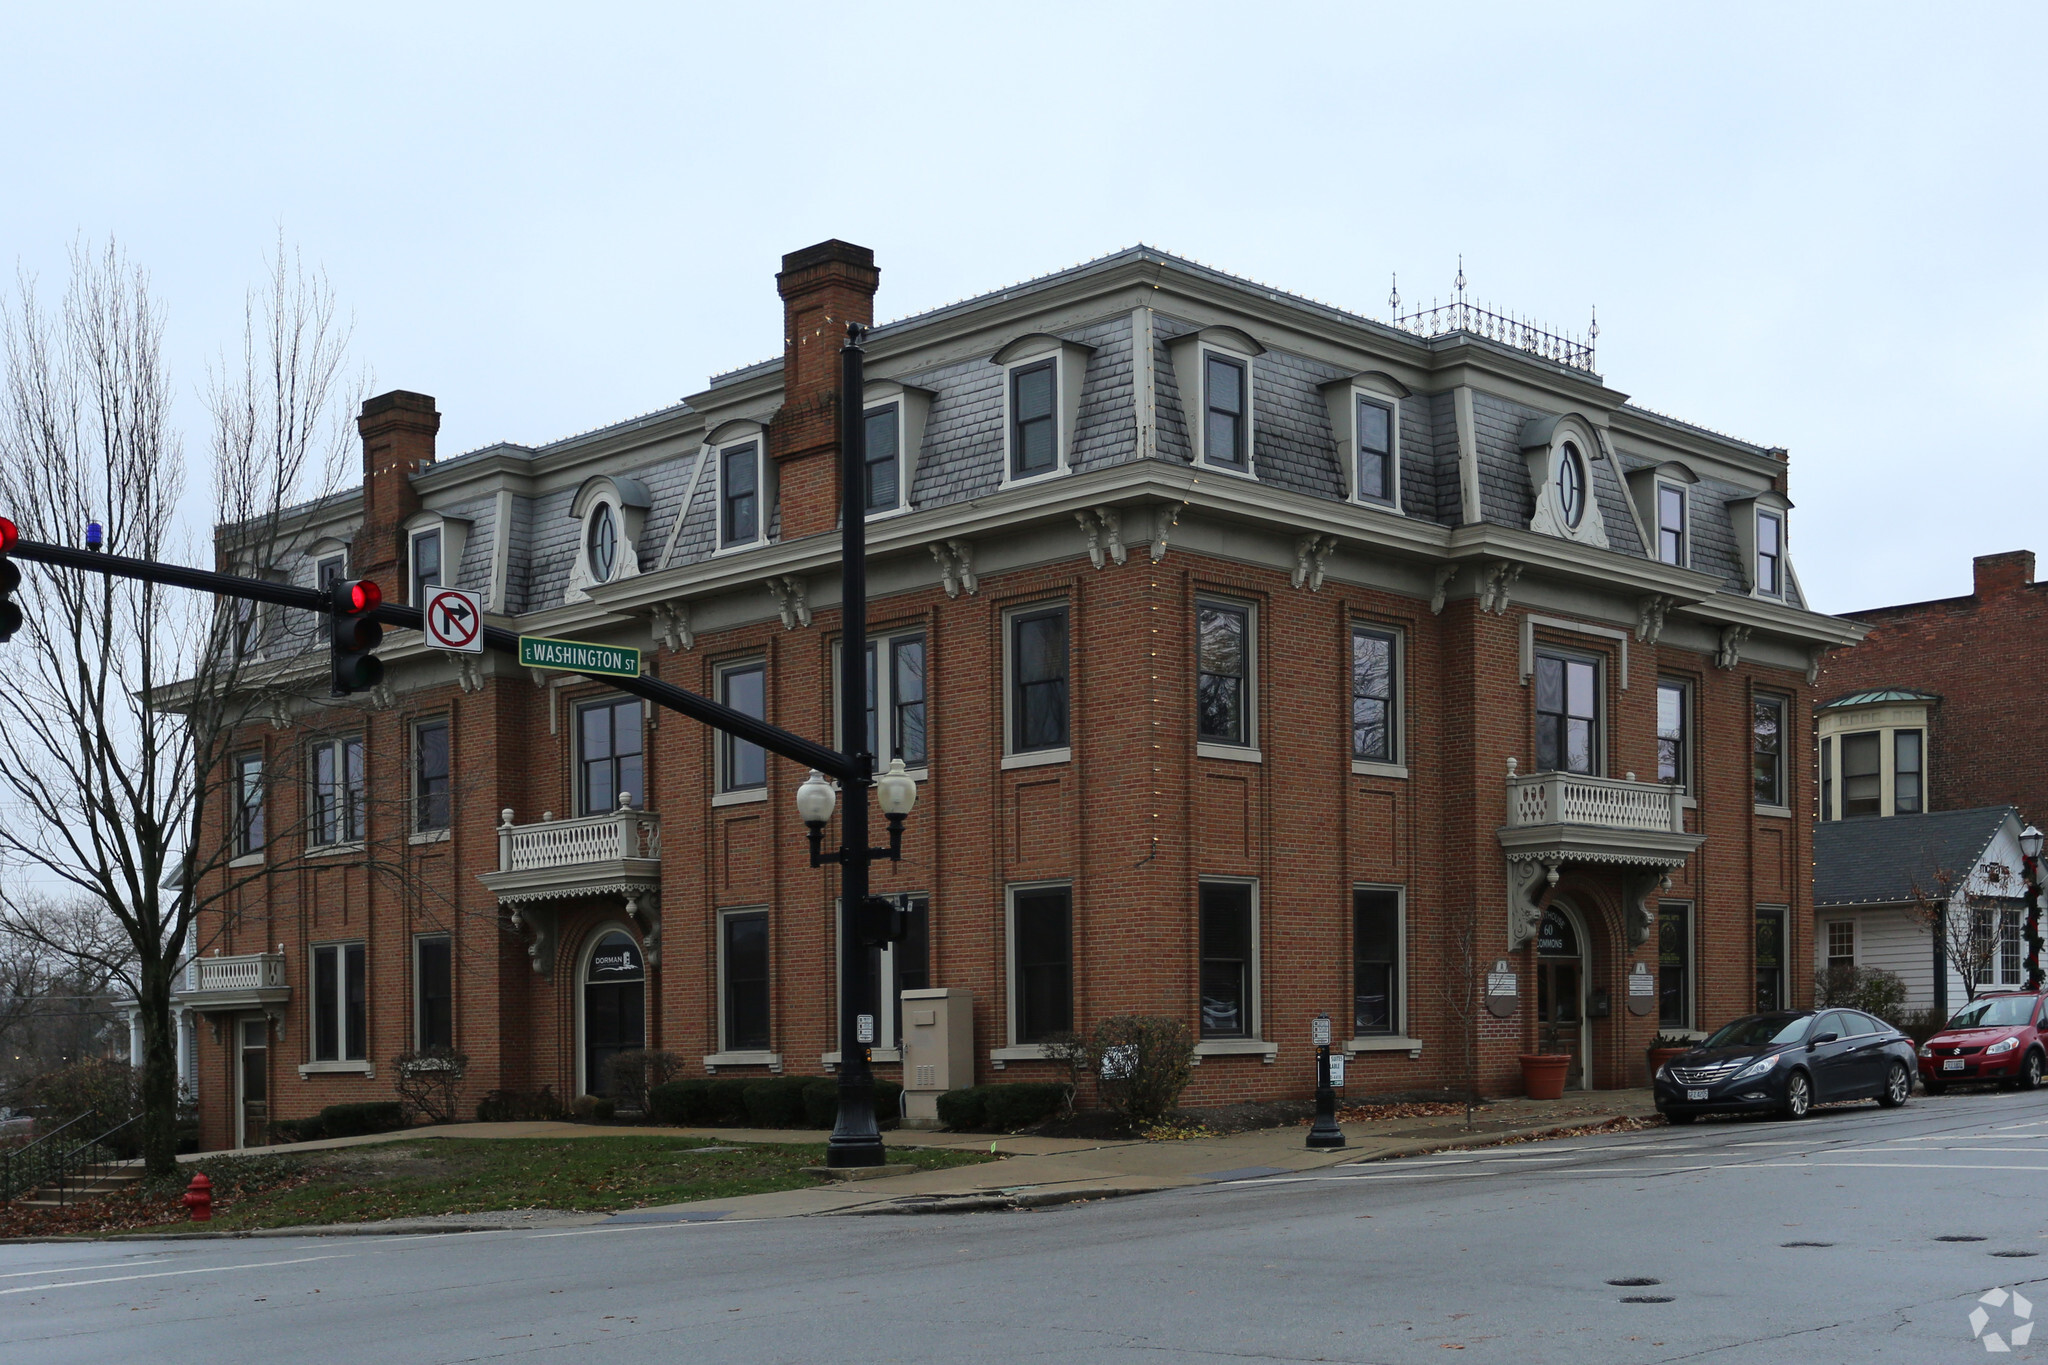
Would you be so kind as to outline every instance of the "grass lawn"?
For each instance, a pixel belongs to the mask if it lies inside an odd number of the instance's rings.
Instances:
[[[706,1138],[625,1136],[569,1139],[438,1139],[343,1149],[300,1157],[311,1180],[250,1190],[216,1211],[214,1226],[225,1230],[533,1208],[598,1212],[811,1187],[825,1182],[801,1168],[825,1164],[824,1144],[729,1144]],[[990,1160],[988,1153],[895,1149],[890,1159],[930,1170]]]
[[[182,1166],[175,1182],[147,1182],[137,1191],[43,1215],[9,1206],[0,1207],[0,1235],[91,1233],[186,1222],[178,1200],[191,1176],[203,1171],[216,1188],[213,1228],[222,1231],[516,1209],[544,1209],[601,1212],[812,1187],[826,1182],[801,1168],[825,1164],[825,1144],[737,1144],[680,1135],[548,1139],[424,1139],[297,1154],[230,1156]],[[988,1152],[892,1148],[889,1160],[928,1170],[995,1160]]]

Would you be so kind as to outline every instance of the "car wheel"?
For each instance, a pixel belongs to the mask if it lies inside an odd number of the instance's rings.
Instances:
[[[1904,1064],[1895,1060],[1890,1066],[1883,1089],[1877,1097],[1880,1105],[1887,1108],[1899,1107],[1906,1103],[1911,1091],[1911,1078]]]
[[[1691,1124],[1697,1120],[1699,1114],[1689,1111],[1669,1111],[1664,1115],[1670,1124],[1677,1125]]]
[[[1781,1106],[1781,1112],[1784,1118],[1794,1121],[1804,1119],[1810,1113],[1812,1102],[1812,1087],[1810,1077],[1803,1071],[1793,1071],[1786,1081],[1785,1097]]]
[[[2015,1088],[2022,1091],[2034,1090],[2040,1086],[2043,1078],[2043,1054],[2037,1050],[2030,1050],[2023,1061],[2020,1073],[2015,1082]]]
[[[1939,1079],[1927,1077],[1923,1075],[1922,1082],[1923,1091],[1930,1096],[1937,1096],[1945,1093],[1948,1087],[1946,1082]]]

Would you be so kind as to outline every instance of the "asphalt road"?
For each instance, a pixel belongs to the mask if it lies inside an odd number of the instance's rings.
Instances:
[[[1736,1121],[1321,1170],[1035,1212],[704,1223],[625,1223],[550,1232],[0,1247],[0,1360],[12,1365],[89,1361],[192,1362],[716,1361],[720,1362],[1314,1360],[1355,1362],[1956,1361],[1985,1358],[1969,1317],[1989,1290],[2048,1300],[2048,1094],[1918,1096],[1903,1110],[1822,1110],[1803,1123]],[[2011,1299],[1986,1309],[1985,1330],[2008,1336],[2022,1322]],[[2048,1356],[2048,1339],[2003,1357]]]

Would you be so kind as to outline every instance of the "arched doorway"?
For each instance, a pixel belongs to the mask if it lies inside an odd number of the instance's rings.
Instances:
[[[612,929],[600,934],[587,956],[582,973],[580,1002],[582,1047],[581,1092],[602,1095],[610,1088],[606,1064],[613,1055],[645,1047],[645,964],[640,946],[624,930]]]
[[[1545,1053],[1564,1053],[1571,1056],[1566,1082],[1568,1088],[1583,1088],[1585,1078],[1586,1032],[1584,938],[1577,914],[1555,903],[1545,910],[1537,938],[1537,1003],[1538,1051]]]

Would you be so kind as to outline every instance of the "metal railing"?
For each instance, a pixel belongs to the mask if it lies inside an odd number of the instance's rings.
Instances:
[[[532,871],[621,859],[658,859],[660,855],[660,817],[631,807],[623,802],[611,813],[567,820],[545,820],[536,824],[517,826],[512,823],[513,812],[508,808],[500,814],[500,872]]]
[[[55,1189],[61,1202],[69,1204],[76,1192],[70,1188],[72,1179],[86,1169],[128,1159],[118,1146],[109,1142],[141,1122],[139,1114],[81,1141],[79,1135],[93,1131],[88,1121],[99,1118],[95,1110],[88,1110],[25,1146],[0,1153],[0,1203],[17,1200],[46,1187]]]
[[[1595,310],[1585,339],[1551,331],[1520,318],[1469,302],[1465,296],[1466,278],[1460,258],[1453,301],[1402,315],[1397,279],[1388,300],[1394,326],[1427,339],[1462,332],[1489,339],[1564,366],[1591,373],[1595,367],[1595,350],[1599,329]]]
[[[1508,776],[1508,827],[1564,824],[1628,830],[1684,832],[1680,790],[1668,785],[1554,772]]]

